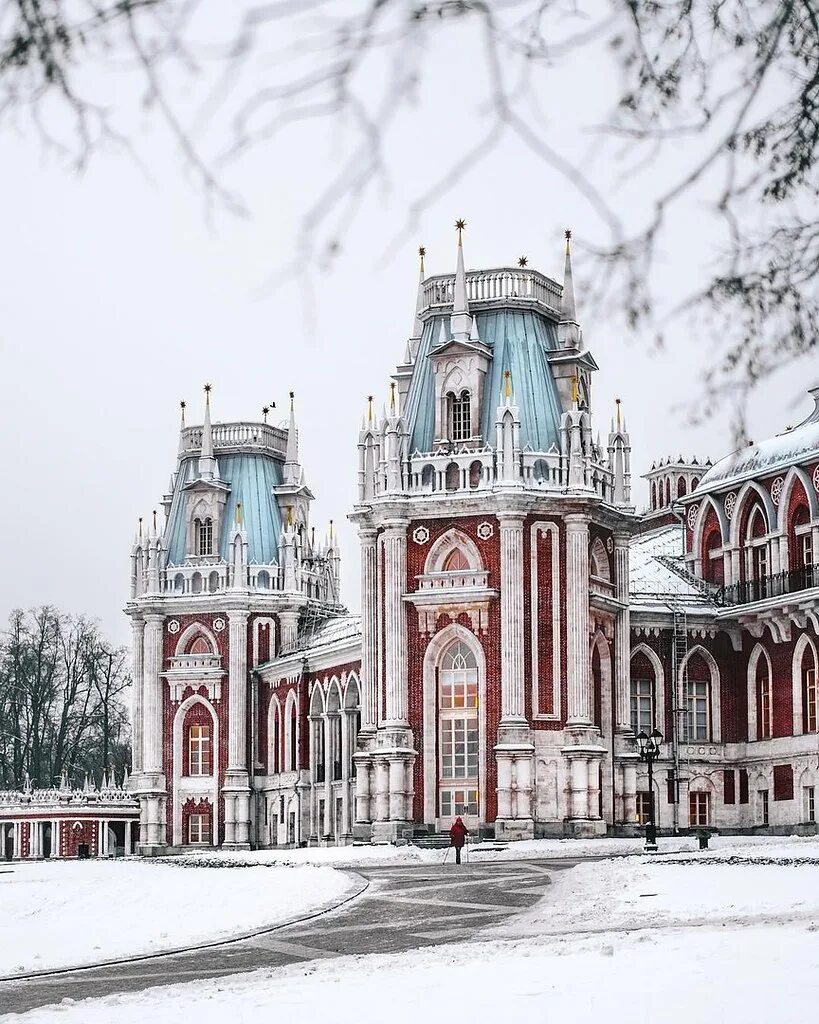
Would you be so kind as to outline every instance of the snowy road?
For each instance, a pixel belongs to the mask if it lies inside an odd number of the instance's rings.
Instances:
[[[74,1000],[145,989],[152,986],[219,977],[259,969],[351,954],[396,952],[443,943],[469,940],[481,927],[498,924],[532,907],[545,892],[551,873],[573,868],[575,861],[566,859],[468,864],[457,868],[453,864],[362,868],[357,871],[371,883],[365,893],[340,910],[301,924],[294,924],[266,934],[187,953],[153,957],[130,964],[85,969],[18,982],[0,983],[0,1014],[17,1013],[70,998]]]

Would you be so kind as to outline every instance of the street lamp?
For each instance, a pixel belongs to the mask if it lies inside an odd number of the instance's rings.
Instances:
[[[644,730],[638,734],[637,739],[640,759],[647,764],[648,772],[649,802],[649,819],[646,825],[645,842],[645,852],[657,852],[655,812],[654,807],[653,772],[653,763],[660,755],[663,736],[656,727],[649,736]]]

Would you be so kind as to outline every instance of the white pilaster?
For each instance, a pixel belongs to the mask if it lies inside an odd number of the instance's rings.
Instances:
[[[589,626],[588,593],[589,566],[588,557],[589,536],[587,515],[574,513],[566,516],[564,520],[566,529],[566,567],[567,664],[566,668],[568,711],[568,725],[589,726],[591,722],[591,697],[589,681]]]
[[[501,635],[501,693],[502,712],[501,723],[525,723],[524,708],[523,654],[523,515],[517,513],[499,515],[500,531]]]
[[[359,532],[361,549],[361,599],[362,621],[361,710],[361,732],[371,732],[376,729],[378,701],[376,664],[377,636],[377,534],[375,530],[362,528]]]
[[[622,733],[631,732],[630,659],[630,614],[628,606],[629,598],[629,534],[619,531],[614,533],[615,597],[627,606],[617,612],[615,624],[614,653],[614,669],[616,704],[616,731]]]
[[[136,788],[143,766],[143,736],[144,728],[143,724],[144,704],[144,640],[145,624],[141,617],[132,617],[132,675],[133,685],[132,708],[132,788]]]
[[[384,601],[386,652],[386,703],[385,712],[386,724],[392,726],[408,726],[408,703],[406,665],[406,613],[402,597],[406,583],[406,523],[388,525],[384,532],[385,571],[384,576]]]

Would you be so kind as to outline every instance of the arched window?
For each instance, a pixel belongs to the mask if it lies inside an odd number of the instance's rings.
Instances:
[[[679,477],[677,483],[677,498],[684,496],[686,493],[686,482],[684,477]]]
[[[691,488],[692,492],[695,491],[698,486],[699,482],[699,477],[694,477],[692,480]]]
[[[665,505],[668,506],[671,504],[671,487],[670,476],[665,481]]]
[[[428,464],[423,467],[421,474],[421,483],[423,487],[427,487],[431,490],[435,490],[435,471],[433,465]]]
[[[803,731],[807,733],[815,733],[819,731],[819,690],[817,690],[817,670],[813,648],[807,643],[803,651],[800,672],[801,679],[803,714]]]
[[[190,726],[188,736],[189,762],[189,775],[194,776],[208,776],[212,774],[211,728],[210,724],[195,724]]]
[[[268,772],[271,774],[276,774],[282,771],[281,747],[282,738],[281,731],[281,715],[280,708],[274,697],[271,703],[270,714],[269,757]]]
[[[213,523],[212,518],[208,517],[203,519],[195,519],[194,524],[196,542],[195,545],[195,553],[200,556],[213,554]]]
[[[207,641],[203,636],[199,635],[194,639],[189,648],[188,653],[194,655],[207,655],[212,653],[210,646]]]
[[[469,471],[469,485],[470,489],[476,489],[480,487],[483,471],[483,464],[479,461],[474,461],[470,464]]]
[[[471,567],[463,551],[460,547],[454,547],[446,557],[442,569],[445,572],[460,572],[469,571]]]
[[[479,738],[478,697],[478,665],[473,651],[462,640],[455,640],[445,651],[441,659],[439,671],[439,797],[440,815],[442,819],[452,819],[458,815],[474,818],[478,816]]]
[[[631,724],[635,735],[644,732],[649,735],[655,727],[655,696],[653,667],[643,654],[637,654],[632,658],[631,667]]]
[[[810,517],[809,511],[806,505],[799,505],[792,518],[792,534],[791,567],[803,571],[812,566],[814,561],[812,538],[812,531],[809,525]]]
[[[446,466],[445,477],[445,486],[447,490],[455,490],[459,488],[460,484],[460,468],[455,462],[451,462]]]
[[[708,741],[711,735],[710,690],[711,675],[707,665],[701,656],[694,654],[689,660],[686,667],[685,690],[685,711],[683,736],[684,742]]]
[[[290,706],[289,737],[289,770],[293,771],[297,770],[298,763],[297,754],[297,724],[296,705],[293,701]]]
[[[656,482],[652,480],[651,487],[651,509],[654,510],[657,508],[657,499]]]
[[[468,390],[463,390],[457,395],[451,392],[447,395],[447,400],[449,415],[449,424],[450,428],[449,439],[454,442],[465,441],[471,437],[471,407],[470,394]]]
[[[589,557],[590,561],[590,572],[592,576],[597,578],[606,582],[611,582],[611,571],[609,559],[605,546],[600,538],[596,537],[591,545]]]
[[[547,462],[542,459],[537,459],[534,464],[533,469],[533,475],[536,482],[540,484],[544,484],[548,482],[549,478],[549,467]]]
[[[718,529],[714,529],[707,536],[703,545],[703,553],[702,568],[703,578],[710,582],[722,585],[724,581],[724,568],[723,557],[714,553],[721,545],[721,537]]]
[[[761,585],[769,575],[769,552],[768,543],[762,539],[767,532],[767,527],[764,514],[761,508],[758,504],[752,508],[747,521],[745,538],[746,556],[746,568],[747,578]],[[764,596],[761,586],[754,589],[751,599],[757,599]]]
[[[771,738],[772,734],[773,701],[771,671],[769,661],[763,652],[757,659],[756,672],[757,724],[757,739]]]

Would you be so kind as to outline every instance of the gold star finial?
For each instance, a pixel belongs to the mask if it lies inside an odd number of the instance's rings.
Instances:
[[[511,372],[508,368],[504,372],[504,393],[505,397],[510,398],[512,394],[511,376]]]
[[[265,405],[262,409],[264,421],[264,423],[267,423],[267,419],[270,409],[269,411],[269,406]]]
[[[368,395],[368,423],[372,424],[373,420],[373,395]]]
[[[206,383],[204,386],[204,391],[206,395],[209,395],[212,389],[212,387],[210,383]]]
[[[466,221],[461,218],[455,221],[455,226],[458,231],[458,238],[459,246],[462,242],[462,233],[466,226]]]
[[[395,383],[393,380],[390,384],[390,409],[391,413],[395,413]]]
[[[573,405],[577,405],[579,401],[579,384],[577,374],[572,377],[571,397]]]
[[[185,425],[185,416],[186,404],[185,400],[180,400],[181,420],[181,424],[183,428]]]
[[[528,258],[525,256],[520,256],[518,260],[518,266],[522,268],[526,267],[528,264]]]
[[[420,270],[423,275],[424,269],[424,262],[426,253],[426,249],[423,245],[419,247],[418,252],[420,260]]]
[[[615,399],[616,407],[616,423],[619,430],[621,423],[621,400],[619,397]]]

